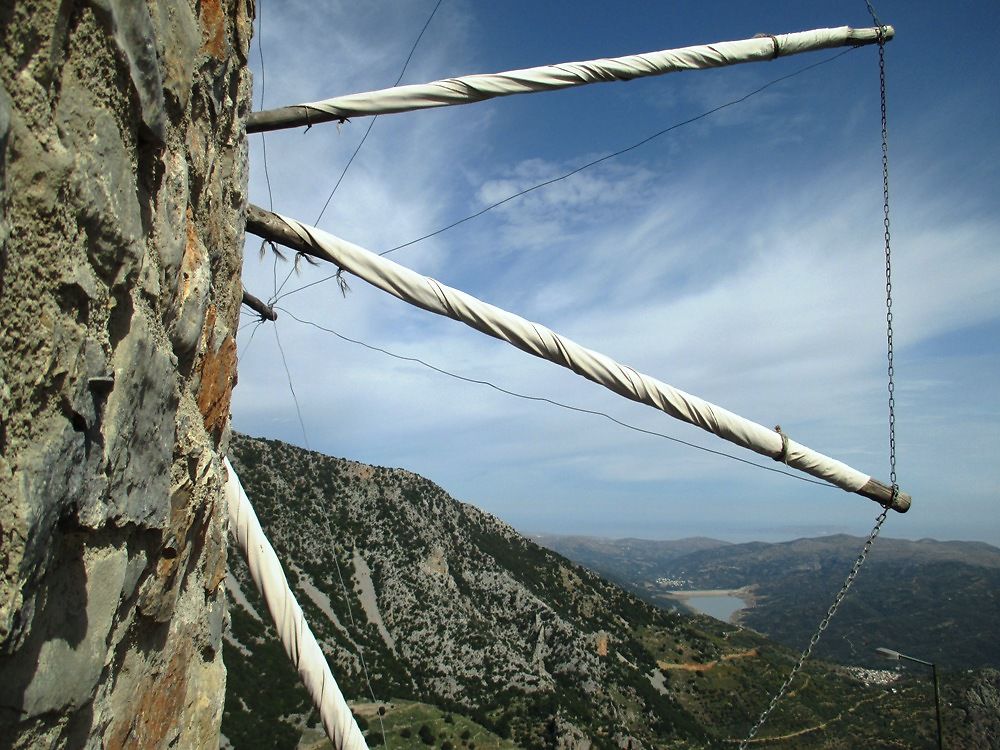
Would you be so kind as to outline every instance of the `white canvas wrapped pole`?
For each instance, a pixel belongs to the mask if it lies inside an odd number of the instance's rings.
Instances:
[[[786,436],[673,387],[563,337],[546,328],[419,274],[388,259],[321,230],[251,205],[248,209],[247,231],[335,264],[373,285],[417,307],[451,318],[536,356],[558,364],[629,399],[654,407],[675,418],[701,428],[735,444],[776,460],[850,492],[855,492],[902,512],[910,507],[909,497],[838,461],[797,443]]]
[[[224,491],[226,497],[231,531],[244,554],[252,577],[265,602],[285,651],[296,668],[319,713],[327,735],[337,750],[368,750],[365,740],[330,670],[324,654],[305,620],[302,610],[289,586],[280,563],[260,524],[234,469],[227,458],[224,463],[228,476]]]
[[[318,123],[355,117],[380,115],[477,102],[508,95],[540,92],[600,82],[623,81],[681,71],[714,68],[743,63],[766,61],[778,57],[837,47],[876,44],[881,39],[886,42],[894,37],[894,27],[855,29],[845,26],[771,36],[763,35],[746,40],[722,42],[620,57],[550,65],[490,74],[477,74],[344,96],[250,114],[247,124],[248,133],[307,126]]]

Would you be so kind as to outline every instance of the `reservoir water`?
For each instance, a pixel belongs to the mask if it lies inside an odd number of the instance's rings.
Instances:
[[[729,622],[731,617],[739,610],[745,608],[746,603],[738,597],[726,595],[713,595],[711,596],[693,596],[685,598],[685,603],[695,610],[724,622]]]

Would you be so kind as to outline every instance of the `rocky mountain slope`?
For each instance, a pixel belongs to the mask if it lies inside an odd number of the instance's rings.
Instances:
[[[1000,667],[1000,644],[994,635],[995,623],[1000,621],[1000,549],[982,542],[878,539],[865,568],[817,654],[842,663],[876,666],[875,647],[889,646],[954,669]],[[734,589],[752,586],[755,596],[754,607],[741,612],[739,622],[792,647],[802,647],[842,583],[865,540],[845,534],[773,544],[760,543],[707,545],[703,540],[658,541],[589,539],[577,537],[547,537],[539,541],[600,573],[608,576],[650,601],[673,606],[662,592],[677,589]]]
[[[234,436],[231,458],[343,688],[367,728],[369,743],[405,747],[648,747],[681,748],[724,747],[743,736],[792,663],[795,655],[748,630],[658,609],[553,552],[537,546],[494,517],[449,497],[440,487],[412,473],[322,456],[274,441]],[[802,748],[921,746],[934,721],[921,710],[923,683],[887,676],[882,684],[832,666],[813,663],[764,731],[765,736],[793,735]],[[315,738],[308,701],[265,621],[266,613],[235,553],[231,558],[231,621],[224,652],[230,680],[222,732],[235,748],[292,747]]]

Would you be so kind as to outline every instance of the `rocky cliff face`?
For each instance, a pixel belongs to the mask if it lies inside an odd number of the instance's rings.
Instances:
[[[236,378],[235,343],[247,170],[242,124],[249,107],[250,81],[246,66],[253,10],[251,0],[62,0],[16,0],[0,4],[0,675],[0,746],[207,747],[217,743],[225,678],[221,657],[226,546],[219,457],[228,440],[229,397]]]
[[[497,518],[449,497],[440,487],[413,473],[325,457],[280,442],[233,436],[230,456],[324,650],[342,690],[351,698],[370,696],[368,684],[379,699],[414,700],[467,716],[520,747],[584,747],[658,746],[670,734],[678,747],[698,746],[703,734],[691,712],[649,680],[657,662],[646,641],[654,631],[658,647],[706,659],[718,657],[731,643],[688,626],[678,615],[657,611],[585,570],[533,544]],[[232,676],[223,731],[237,749],[293,746],[300,718],[310,710],[273,635],[244,565],[233,555],[229,585],[234,592],[226,660]],[[408,737],[389,732],[390,747],[418,745],[418,722]],[[369,736],[373,748],[382,741]]]
[[[1000,748],[1000,671],[993,669],[987,669],[976,675],[969,686],[960,694],[955,702],[957,715],[946,728],[951,742],[955,732],[952,723],[957,724],[961,735],[968,737],[968,747]]]

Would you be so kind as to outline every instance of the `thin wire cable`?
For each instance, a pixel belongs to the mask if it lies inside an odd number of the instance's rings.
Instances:
[[[306,448],[310,449],[309,442],[301,412],[300,406],[295,392],[286,358],[277,329],[276,324],[271,327],[274,329],[275,337],[284,368],[286,373],[288,384],[293,400],[305,443]]]
[[[374,124],[378,117],[376,116],[370,120],[363,136],[342,171],[313,224],[317,227],[331,201],[347,173],[355,158],[363,146]]]
[[[278,296],[292,275],[298,270],[297,266],[294,262],[288,273],[285,277],[281,285],[279,287],[275,282],[275,287],[273,295],[268,300],[268,304],[271,305],[277,300]]]
[[[340,175],[313,225],[318,227],[321,219],[358,153],[364,144],[378,116],[376,115],[371,119],[361,140]],[[398,86],[403,77],[417,47],[443,0],[438,0],[414,42],[393,86]]]
[[[257,20],[258,24],[257,37],[257,43],[260,62],[260,109],[263,110],[265,101],[265,67],[262,43],[262,36],[263,0],[258,0],[257,7]],[[269,207],[273,213],[273,198],[267,163],[267,155],[265,134],[261,132],[262,156],[263,166],[268,195]]]
[[[875,25],[881,28],[883,25],[879,18],[877,13],[870,0],[865,0],[867,8],[872,18]]]
[[[315,265],[317,261],[302,253],[296,253],[291,266],[280,286],[276,286],[274,293],[270,299],[269,297],[268,304],[271,305],[276,300],[284,287],[293,274],[298,275],[300,271],[299,263],[304,257],[310,265]]]
[[[272,304],[277,299],[278,289],[276,268],[279,257],[279,253],[273,253],[272,274],[274,294],[268,299],[268,304]]]
[[[346,175],[351,165],[366,141],[377,117],[373,117],[364,134],[341,173],[322,208],[314,224],[318,226],[321,219]],[[297,397],[294,390],[290,373],[277,329],[275,324],[274,331],[296,410],[306,447],[310,448],[308,438]],[[421,29],[406,58],[394,85],[399,85],[420,41],[443,0],[438,0]],[[272,271],[274,287],[274,294],[268,303],[273,304],[279,297],[281,291],[298,268],[297,262],[293,262],[292,266],[282,283],[278,286],[276,271],[277,255],[275,255]],[[369,693],[373,702],[377,702],[362,649],[359,644],[359,655]],[[338,575],[352,625],[356,631],[348,591],[342,577],[338,561],[337,566]],[[378,716],[384,747],[389,748],[382,716]],[[264,165],[270,199],[270,183],[267,177],[266,148],[264,154]],[[262,100],[261,109],[263,109],[263,56],[261,50],[262,72]]]
[[[265,97],[265,66],[262,42],[262,36],[263,2],[257,2],[257,44],[260,63],[260,108],[264,109]],[[261,132],[262,160],[270,210],[273,212],[273,195],[269,175],[265,134]],[[272,275],[274,294],[275,298],[278,292],[277,275],[276,268],[279,256],[275,253],[272,266]]]
[[[350,624],[353,631],[359,632],[353,615],[353,610],[350,603],[350,599],[347,595],[347,588],[342,574],[336,548],[333,555],[336,569],[341,587],[345,594],[345,600]],[[369,693],[373,703],[379,702],[375,696],[372,686],[368,669],[364,655],[364,648],[360,643],[356,643],[360,661],[365,678]],[[385,733],[382,715],[377,713],[382,734],[384,747],[388,748],[388,743]]]
[[[269,303],[273,304],[291,295],[317,285],[322,284],[338,276],[339,271],[322,278],[291,290],[287,293],[281,294]]]
[[[319,227],[319,223],[356,157],[366,141],[379,115],[375,115],[369,122],[364,134],[341,173],[313,224]],[[441,4],[444,0],[438,0],[410,49],[394,85],[399,85],[420,41]],[[280,298],[280,294],[295,270],[294,266],[288,273],[280,286],[275,283],[275,293],[271,303]]]
[[[310,449],[309,440],[297,397],[295,392],[286,358],[275,323],[273,327],[276,341],[285,371],[290,392],[292,396],[306,448]],[[336,553],[334,559],[340,583],[352,628],[357,633],[357,628],[353,615],[349,593],[342,575]],[[364,656],[364,650],[362,645],[357,643],[359,658],[361,663],[366,684],[373,703],[378,703],[372,685],[368,668]],[[389,746],[385,733],[382,717],[378,716],[383,739],[382,744],[388,750]],[[253,333],[257,333],[255,328]]]
[[[552,179],[536,184],[509,196],[476,212],[429,233],[391,248],[378,254],[384,256],[439,235],[476,218],[502,205],[526,194],[568,178],[603,162],[625,154],[642,146],[667,133],[698,121],[724,109],[744,102],[777,84],[832,62],[856,49],[848,48],[828,58],[801,68],[789,74],[779,77],[740,97],[727,102],[688,119],[673,124],[629,146],[594,160]],[[291,295],[334,278],[336,273],[321,279],[298,287],[276,297],[272,302],[277,302]]]
[[[258,320],[255,325],[252,329],[250,334],[250,338],[240,351],[240,357],[245,357],[247,354],[257,331],[263,323],[263,320]]]
[[[533,191],[556,183],[603,162],[628,153],[674,130],[698,121],[724,109],[744,102],[748,99],[779,83],[831,62],[852,51],[856,48],[848,48],[833,56],[773,80],[739,98],[722,104],[686,120],[676,123],[653,134],[629,146],[594,160],[554,178],[542,182],[515,193],[474,213],[433,232],[384,251],[378,254],[383,256],[438,235],[453,228],[478,217],[506,203]]]
[[[264,109],[264,96],[265,76],[263,36],[263,4],[262,0],[257,3],[257,51],[260,57],[260,108]],[[278,334],[278,326],[274,325],[274,335],[288,379],[288,387],[291,392],[302,433],[308,448],[309,442],[302,419],[302,415],[292,382],[292,378]],[[267,201],[271,211],[274,211],[274,198],[271,188],[271,176],[267,167],[267,138],[261,132],[261,154],[264,167],[264,181],[267,186]],[[240,355],[245,357],[259,328],[264,321],[259,319],[245,324],[237,329],[237,334],[249,325],[253,326],[249,338]],[[275,253],[271,268],[271,273],[275,298],[280,290],[278,286],[278,254]]]
[[[293,384],[285,355],[275,323],[273,327],[277,343],[288,381],[288,385],[295,405],[296,411],[302,432],[306,448],[310,449],[309,440]],[[349,594],[335,552],[334,559],[342,591],[352,628],[356,632],[358,631],[354,618]],[[364,657],[364,650],[362,645],[357,643],[358,653],[369,694],[374,704],[379,702],[375,695],[366,661]],[[383,740],[382,745],[388,750],[389,746],[385,733],[382,717],[378,717]]]
[[[335,336],[342,340],[386,355],[399,360],[418,364],[439,373],[464,382],[485,386],[510,396],[529,401],[546,403],[560,408],[584,414],[601,417],[629,430],[663,439],[708,453],[727,458],[760,469],[790,477],[808,483],[832,489],[830,484],[801,476],[791,472],[754,462],[735,455],[713,449],[659,432],[630,424],[604,412],[571,405],[546,397],[529,395],[510,390],[486,380],[471,378],[443,369],[418,358],[399,354],[391,351],[347,336],[309,320],[297,316],[285,308],[276,306],[276,308],[301,324],[308,325]]]
[[[398,86],[402,79],[415,51],[428,27],[441,4],[443,0],[438,0],[435,6],[425,22],[412,46],[402,67],[400,73],[393,86]]]

